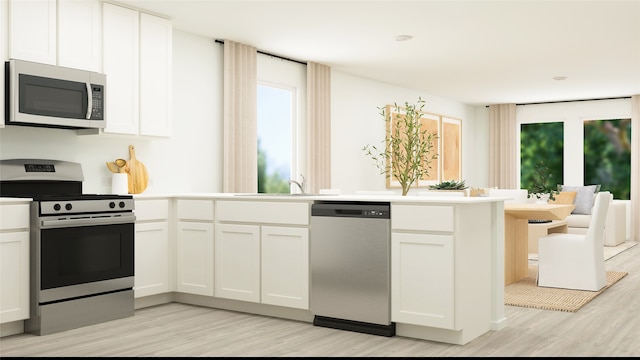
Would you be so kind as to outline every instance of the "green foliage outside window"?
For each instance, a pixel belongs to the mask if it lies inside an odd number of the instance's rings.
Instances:
[[[290,193],[290,187],[288,183],[288,179],[283,179],[281,175],[277,171],[270,174],[267,173],[267,156],[265,151],[260,144],[260,139],[258,139],[258,193]]]
[[[631,159],[631,119],[615,119],[613,120],[597,120],[584,122],[584,184],[601,184],[601,191],[610,191],[616,199],[630,200]]]
[[[550,122],[548,123],[534,123],[521,125],[521,151],[520,155],[521,167],[521,175],[520,188],[525,189],[532,189],[538,184],[536,167],[542,160],[548,171],[547,185],[555,188],[559,184],[563,184],[563,149],[564,147],[563,122]]]

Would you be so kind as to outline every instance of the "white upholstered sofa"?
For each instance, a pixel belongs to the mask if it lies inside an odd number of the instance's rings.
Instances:
[[[620,201],[613,200],[610,204],[605,225],[605,229],[604,246],[616,246],[626,241],[626,205]],[[593,206],[593,201],[591,201],[589,211],[584,211],[585,203],[575,204],[578,208],[566,218],[567,221],[568,233],[582,234],[586,234],[591,218],[591,209]],[[510,200],[505,200],[505,203],[511,202],[516,203],[531,203],[535,202],[535,198],[527,198],[528,193],[526,189],[500,189],[490,188],[485,190],[485,194],[492,197],[503,197],[510,198]],[[576,198],[578,192],[587,191],[576,187],[566,187],[567,191],[576,190]]]
[[[616,246],[622,243],[626,240],[626,204],[614,200],[610,203],[605,224],[605,229],[604,246]],[[570,214],[567,218],[568,233],[582,234],[586,234],[591,217],[591,214]]]

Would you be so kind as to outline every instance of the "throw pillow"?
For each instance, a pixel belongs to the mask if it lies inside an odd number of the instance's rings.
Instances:
[[[568,205],[574,204],[574,203],[577,193],[576,191],[563,191],[556,195],[555,196],[555,200],[549,200],[549,203],[558,204],[570,204]]]
[[[561,191],[575,191],[576,193],[574,202],[575,208],[572,212],[572,214],[581,214],[590,215],[594,202],[594,195],[599,187],[598,185],[578,186],[571,186],[561,185]]]

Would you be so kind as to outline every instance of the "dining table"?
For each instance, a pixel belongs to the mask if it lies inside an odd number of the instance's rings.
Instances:
[[[504,203],[504,221],[505,231],[504,235],[505,245],[505,274],[504,283],[507,285],[518,281],[528,276],[528,230],[529,220],[564,220],[574,209],[576,205],[562,204],[558,204],[516,203]]]

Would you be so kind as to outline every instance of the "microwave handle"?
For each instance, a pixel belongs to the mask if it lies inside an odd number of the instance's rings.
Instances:
[[[87,120],[91,119],[93,104],[93,99],[92,88],[90,83],[85,83],[87,90],[88,100],[88,104],[86,118]]]

